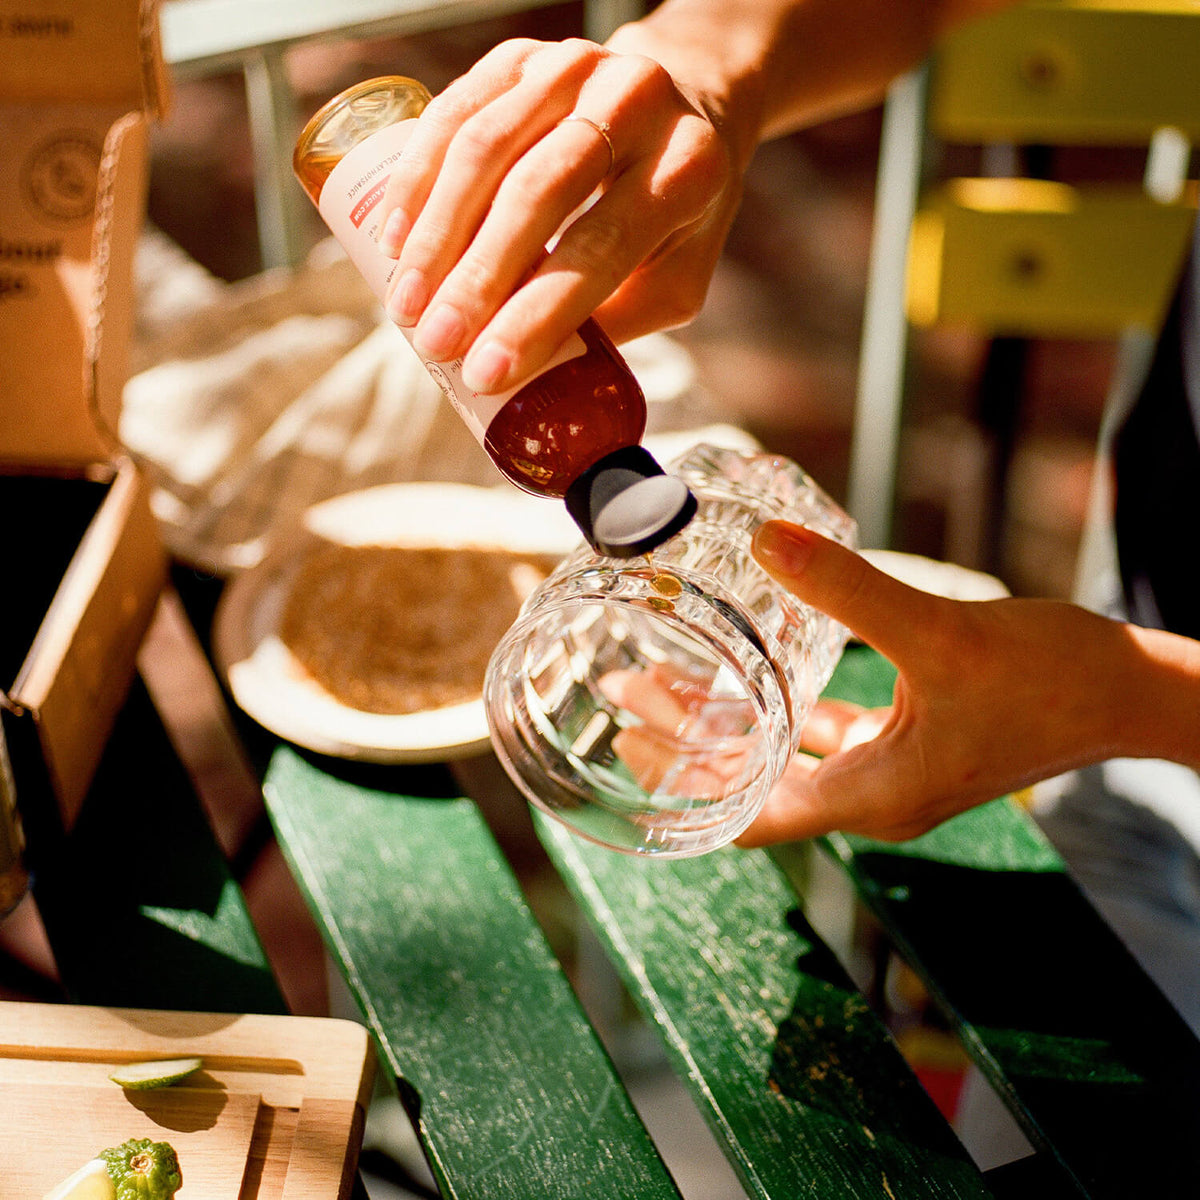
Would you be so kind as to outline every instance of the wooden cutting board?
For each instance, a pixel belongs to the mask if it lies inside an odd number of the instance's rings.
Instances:
[[[373,1076],[374,1055],[365,1029],[349,1021],[303,1017],[190,1013],[0,1002],[0,1200],[36,1200],[101,1150],[137,1136],[170,1142],[177,1151],[184,1181],[177,1200],[344,1200],[350,1193]],[[201,1056],[202,1069],[175,1086],[128,1093],[107,1078],[114,1066],[136,1061]]]

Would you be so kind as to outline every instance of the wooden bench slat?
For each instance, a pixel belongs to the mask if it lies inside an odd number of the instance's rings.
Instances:
[[[501,1198],[609,1196],[675,1197],[679,1194],[517,886],[516,880],[473,803],[458,796],[447,773],[412,769],[359,770],[311,761],[284,748],[274,756],[264,785],[268,806],[282,846],[389,1064],[445,1194]]]
[[[557,823],[538,817],[539,834],[642,1008],[659,1029],[678,1075],[685,1081],[750,1195],[762,1198],[805,1195],[961,1197],[989,1195],[977,1170],[899,1053],[890,1035],[804,917],[798,896],[767,854],[728,849],[693,859],[659,861],[628,858],[580,840]]]
[[[1029,817],[1010,800],[1002,799],[962,815],[921,838],[898,845],[839,835],[828,840],[905,959],[919,974],[960,1032],[964,1045],[1038,1148],[1061,1164],[1083,1196],[1115,1198],[1141,1194],[1151,1179],[1161,1195],[1187,1194],[1200,1176],[1200,1043],[1075,885],[1057,854]],[[878,656],[849,654],[846,674],[834,679],[830,692],[871,704],[888,702],[892,671]]]
[[[67,994],[79,1002],[99,1005],[205,1011],[283,1013],[286,1007],[238,887],[215,840],[190,781],[141,682],[135,681],[71,834],[51,845],[32,844],[34,895]]]

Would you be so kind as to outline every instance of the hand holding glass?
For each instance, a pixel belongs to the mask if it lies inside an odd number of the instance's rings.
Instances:
[[[527,601],[517,621],[493,655],[484,689],[494,748],[505,768],[529,801],[591,840],[634,854],[675,856],[702,853],[731,841],[748,827],[796,748],[804,720],[832,672],[847,638],[844,628],[785,592],[756,563],[749,548],[755,528],[773,517],[803,523],[849,546],[855,542],[855,525],[798,466],[779,455],[742,453],[705,445],[694,448],[670,468],[696,495],[699,512],[683,530],[643,558],[620,560],[598,556],[585,545],[569,557]]]

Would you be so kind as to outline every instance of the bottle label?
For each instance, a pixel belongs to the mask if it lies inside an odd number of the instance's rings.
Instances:
[[[378,250],[377,244],[380,228],[380,207],[391,172],[402,157],[403,148],[412,132],[415,118],[387,126],[352,147],[335,166],[322,187],[318,208],[324,221],[375,294],[382,302],[397,264]],[[492,419],[519,388],[488,395],[469,390],[462,379],[462,359],[443,362],[421,360],[480,444]],[[586,347],[578,334],[573,334],[541,371],[543,372],[585,353]],[[411,330],[401,329],[411,344]]]

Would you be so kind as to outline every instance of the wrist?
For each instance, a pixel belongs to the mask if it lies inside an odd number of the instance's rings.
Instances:
[[[727,12],[710,13],[710,0],[669,0],[642,19],[618,28],[605,46],[616,53],[639,55],[659,63],[670,75],[680,93],[706,116],[726,144],[736,175],[743,175],[764,133],[764,59],[770,43],[756,21],[732,21]]]
[[[1126,694],[1122,717],[1121,753],[1128,756],[1166,759],[1200,770],[1200,642],[1164,631],[1128,625],[1123,627],[1129,664],[1124,689]]]

